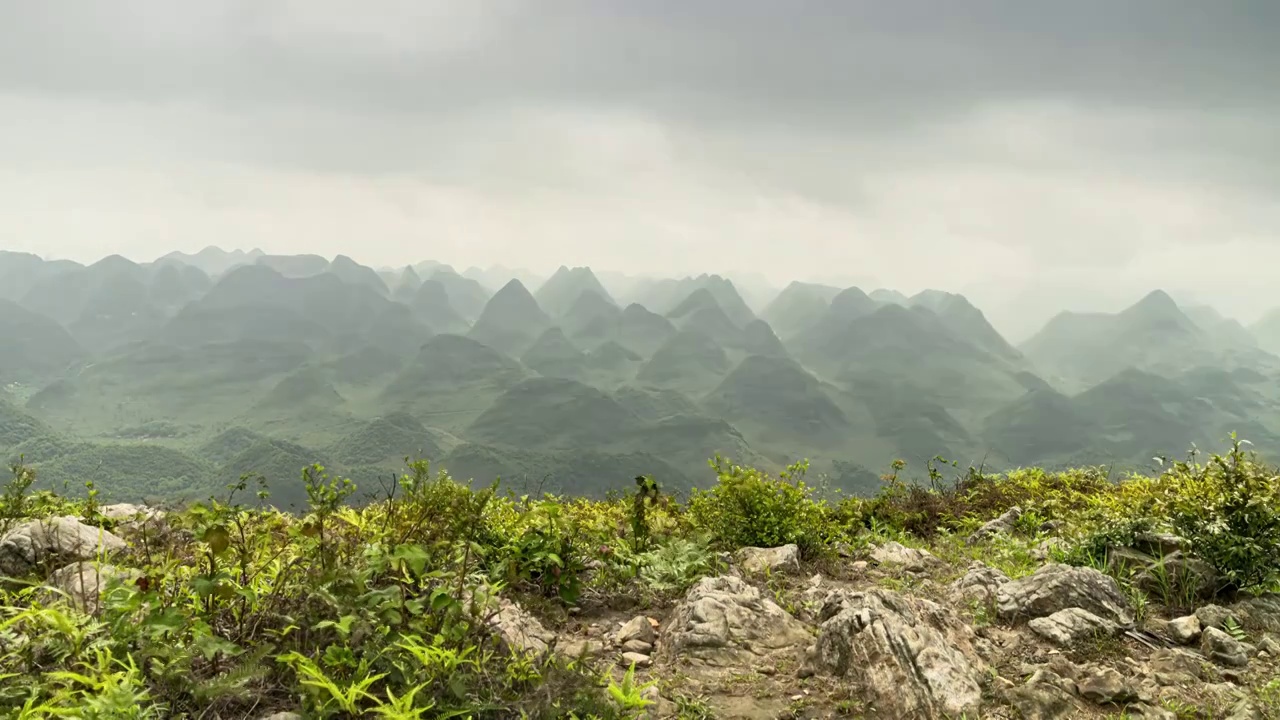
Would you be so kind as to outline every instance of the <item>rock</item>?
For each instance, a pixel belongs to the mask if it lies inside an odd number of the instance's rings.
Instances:
[[[1170,649],[1166,648],[1153,652],[1148,661],[1148,665],[1155,677],[1157,683],[1163,686],[1182,686],[1189,685],[1202,679],[1203,675],[1201,664],[1202,660],[1197,656],[1182,650]]]
[[[63,516],[29,521],[19,525],[0,538],[0,575],[19,577],[27,575],[41,567],[61,565],[82,560],[92,560],[104,555],[124,550],[127,544],[115,535],[103,529],[88,525],[71,516]]]
[[[1080,696],[1097,704],[1123,704],[1137,700],[1136,692],[1124,676],[1115,668],[1091,667],[1082,673],[1077,685]]]
[[[498,610],[489,620],[490,626],[504,646],[512,651],[533,654],[541,654],[547,652],[555,640],[555,635],[547,630],[538,619],[528,613],[516,603],[501,597],[498,601]]]
[[[1158,598],[1178,599],[1185,598],[1208,598],[1216,594],[1219,586],[1218,574],[1211,565],[1204,561],[1178,551],[1169,554],[1160,559],[1155,559],[1135,574],[1133,581],[1139,588]]]
[[[994,535],[1004,533],[1010,533],[1023,513],[1020,507],[1014,506],[997,518],[985,523],[969,536],[967,543],[971,545],[979,543]]]
[[[629,640],[622,644],[620,648],[622,652],[632,652],[640,654],[650,654],[654,648],[651,643],[636,639]]]
[[[1173,619],[1167,623],[1167,630],[1171,639],[1183,645],[1193,644],[1199,640],[1202,630],[1200,620],[1194,615]]]
[[[260,720],[303,720],[303,717],[297,713],[291,712],[278,712],[271,715],[260,718]]]
[[[790,544],[772,548],[765,548],[747,547],[739,549],[734,556],[738,564],[746,573],[761,574],[767,572],[798,572],[800,568],[800,554],[798,546],[794,544]]]
[[[1229,715],[1226,716],[1225,720],[1262,720],[1263,716],[1261,712],[1250,698],[1246,697],[1241,697],[1232,707]]]
[[[656,639],[656,632],[646,616],[641,615],[633,618],[622,626],[615,635],[615,642],[619,645],[624,645],[630,641],[637,640],[652,645]]]
[[[556,644],[557,651],[563,656],[570,659],[575,659],[583,657],[590,658],[600,657],[606,652],[603,644],[597,641],[589,640],[574,640],[576,641],[560,642]]]
[[[930,601],[904,596],[885,589],[866,592],[835,591],[829,595],[821,614],[820,634],[810,661],[817,670],[853,680],[878,711],[891,718],[929,718],[943,716],[976,715],[982,703],[981,683],[986,667],[975,651],[973,631],[951,611]]]
[[[1217,605],[1210,604],[1199,608],[1195,611],[1195,615],[1200,622],[1202,628],[1215,628],[1221,630],[1229,619],[1239,620],[1232,611]]]
[[[1039,636],[1059,646],[1068,647],[1099,636],[1113,636],[1119,632],[1119,627],[1112,622],[1079,608],[1069,608],[1045,617],[1035,618],[1028,622],[1028,627]]]
[[[699,668],[748,667],[779,653],[797,653],[813,640],[805,625],[769,599],[763,597],[758,589],[736,577],[720,576],[702,579],[689,590],[683,601],[675,607],[664,628],[662,639],[658,644],[658,656]]]
[[[154,521],[162,520],[166,516],[164,512],[146,506],[127,503],[118,503],[103,506],[98,509],[99,515],[113,521],[119,526],[129,529],[136,529]]]
[[[1005,692],[1005,700],[1016,709],[1025,720],[1055,720],[1072,716],[1076,710],[1076,705],[1070,693],[1051,683],[1039,682],[1034,680]]]
[[[850,568],[853,572],[861,574],[866,573],[870,565],[868,561],[864,560],[859,560],[851,563]]]
[[[997,612],[1001,618],[1007,619],[1044,617],[1069,608],[1078,608],[1110,621],[1123,628],[1132,627],[1134,621],[1129,602],[1114,579],[1094,569],[1073,567],[1061,564],[1051,564],[1042,567],[1032,575],[1003,584],[998,588],[996,596]]]
[[[624,667],[629,667],[634,664],[637,668],[644,667],[649,667],[652,663],[651,656],[633,652],[624,652],[620,657],[619,664]]]
[[[910,572],[920,572],[944,564],[941,560],[926,550],[906,547],[895,541],[891,541],[873,549],[870,555],[871,560],[880,565],[899,566]]]
[[[1255,625],[1273,632],[1280,632],[1280,593],[1268,593],[1246,599],[1236,603],[1233,607],[1238,614],[1248,616]]]
[[[1178,714],[1160,707],[1145,703],[1139,703],[1126,706],[1125,711],[1125,716],[1134,720],[1178,720]]]
[[[1264,636],[1258,643],[1258,648],[1261,652],[1265,652],[1274,657],[1280,657],[1280,642],[1271,636]]]
[[[1133,575],[1143,568],[1147,568],[1156,562],[1155,558],[1147,554],[1128,547],[1111,547],[1107,553],[1107,567],[1110,574],[1122,577],[1128,577]]]
[[[975,602],[985,606],[994,606],[997,591],[999,587],[1010,581],[1004,573],[981,562],[973,562],[963,576],[952,583],[950,587],[950,594],[961,602],[966,604]]]
[[[1204,629],[1201,642],[1201,652],[1212,661],[1223,666],[1238,668],[1247,666],[1249,661],[1249,654],[1244,644],[1233,638],[1225,632],[1215,627],[1209,627]]]
[[[80,561],[63,567],[52,573],[48,581],[49,585],[66,593],[75,607],[85,611],[96,612],[100,607],[100,594],[115,582],[127,582],[140,574],[136,571],[91,561]]]
[[[1148,555],[1158,558],[1166,557],[1178,552],[1183,552],[1188,548],[1185,540],[1175,535],[1151,532],[1143,532],[1135,535],[1132,544],[1133,548]]]
[[[1056,550],[1065,550],[1068,544],[1061,538],[1057,537],[1053,537],[1042,541],[1032,549],[1032,557],[1036,560],[1042,562],[1049,560],[1053,555]]]

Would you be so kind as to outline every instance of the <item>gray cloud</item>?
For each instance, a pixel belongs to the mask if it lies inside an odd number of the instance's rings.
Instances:
[[[1042,306],[1116,304],[1155,284],[1215,295],[1227,311],[1257,315],[1259,298],[1280,301],[1264,268],[1280,258],[1280,153],[1273,119],[1280,110],[1280,5],[1265,0],[1213,3],[1178,0],[1111,2],[950,2],[514,0],[384,0],[375,6],[329,0],[226,0],[204,3],[78,1],[0,4],[1,191],[14,202],[0,224],[14,246],[85,258],[118,249],[139,256],[215,242],[284,251],[348,252],[376,264],[435,257],[464,265],[500,261],[545,269],[569,261],[654,272],[762,271],[778,282],[797,276],[875,277],[885,285],[966,288],[1016,332],[1024,332],[1027,287],[1053,287]],[[1229,270],[1226,253],[1250,260]]]

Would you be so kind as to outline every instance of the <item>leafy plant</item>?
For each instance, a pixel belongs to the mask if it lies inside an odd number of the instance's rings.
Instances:
[[[815,499],[815,489],[805,484],[803,479],[808,463],[795,463],[775,479],[758,470],[729,464],[717,455],[710,463],[717,474],[717,484],[709,491],[695,490],[689,502],[688,513],[694,527],[709,534],[717,544],[729,548],[752,546],[773,547],[795,543],[806,558],[821,554],[836,531],[828,521],[826,501]]]

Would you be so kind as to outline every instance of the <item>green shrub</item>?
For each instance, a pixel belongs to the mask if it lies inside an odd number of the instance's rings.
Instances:
[[[776,478],[756,469],[728,464],[718,456],[710,462],[719,477],[716,486],[707,491],[694,490],[689,502],[688,514],[695,528],[710,535],[715,543],[726,549],[745,547],[774,547],[795,543],[806,558],[822,553],[834,530],[828,519],[828,511],[825,501],[814,500],[815,489],[802,481],[808,463],[794,464]]]
[[[1176,463],[1161,479],[1160,507],[1166,514],[1176,532],[1190,543],[1192,551],[1214,567],[1224,583],[1223,590],[1241,590],[1268,586],[1280,579],[1280,479],[1275,470],[1242,449],[1243,441],[1232,436],[1232,450],[1225,456],[1214,454],[1207,464],[1202,465],[1191,460]]]

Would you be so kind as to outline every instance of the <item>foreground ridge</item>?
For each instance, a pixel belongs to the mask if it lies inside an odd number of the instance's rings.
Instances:
[[[247,476],[222,498],[175,508],[97,504],[95,489],[79,500],[32,489],[35,471],[17,464],[0,504],[0,710],[11,717],[210,718],[366,717],[791,718],[1249,718],[1280,717],[1280,495],[1277,475],[1236,442],[1225,455],[1171,464],[1161,476],[1108,479],[1103,470],[967,472],[949,481],[931,467],[928,485],[907,482],[898,462],[872,498],[826,496],[806,481],[803,462],[775,475],[715,459],[716,484],[680,502],[644,475],[627,496],[608,500],[503,494],[499,484],[475,490],[415,460],[379,500],[352,507],[356,486],[316,465],[303,471],[306,511],[293,515],[271,508],[265,491],[252,499]]]

